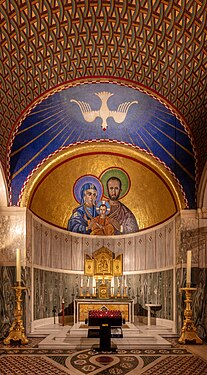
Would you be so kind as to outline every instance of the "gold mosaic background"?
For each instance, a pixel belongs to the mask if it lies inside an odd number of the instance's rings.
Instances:
[[[147,228],[155,225],[164,221],[176,213],[178,209],[185,208],[185,202],[180,190],[176,182],[163,165],[145,153],[125,146],[104,144],[104,143],[99,144],[95,142],[92,144],[73,147],[61,152],[59,156],[52,158],[34,174],[27,185],[22,198],[21,205],[29,207],[32,212],[44,220],[52,224],[63,228],[67,228],[67,222],[74,208],[78,206],[73,194],[73,186],[76,180],[83,175],[90,174],[99,177],[103,171],[110,167],[118,167],[124,169],[129,175],[131,182],[131,187],[128,193],[121,201],[132,210],[137,219],[140,229]]]

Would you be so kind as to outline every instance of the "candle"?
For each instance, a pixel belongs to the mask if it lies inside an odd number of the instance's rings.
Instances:
[[[93,288],[97,287],[96,286],[96,281],[94,276],[93,278]]]
[[[83,287],[83,280],[81,276],[81,287]]]
[[[16,251],[16,282],[21,282],[21,253],[19,248],[17,248]]]
[[[191,261],[192,251],[190,250],[188,251],[187,252],[187,272],[186,283],[189,288],[191,284]]]

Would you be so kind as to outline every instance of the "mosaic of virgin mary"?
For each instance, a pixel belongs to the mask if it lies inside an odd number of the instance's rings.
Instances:
[[[96,209],[96,201],[101,199],[103,189],[101,183],[96,177],[87,175],[82,177],[78,180],[76,182],[74,186],[74,195],[76,199],[80,204],[79,206],[74,209],[70,218],[68,222],[68,230],[72,232],[80,233],[85,234],[90,234],[92,229],[92,219],[98,216],[98,213]]]

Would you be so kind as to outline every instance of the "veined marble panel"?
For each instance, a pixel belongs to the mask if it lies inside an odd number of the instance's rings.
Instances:
[[[146,234],[146,269],[156,269],[156,260],[155,243],[155,231]]]
[[[62,269],[67,268],[65,269],[71,270],[72,268],[72,237],[67,233],[61,233],[61,245],[62,253],[60,250],[61,262],[61,267]]]
[[[124,271],[134,271],[135,269],[135,256],[136,250],[135,246],[136,240],[135,242],[135,237],[130,237],[125,239],[125,245],[123,255],[124,262],[123,260],[124,266]]]
[[[55,265],[57,261],[55,254],[52,253],[52,239],[53,233],[51,229],[46,227],[47,228],[43,228],[42,233],[42,239],[41,254],[41,258],[42,264],[43,264],[47,267],[54,268],[52,267],[57,268]],[[58,252],[56,248],[56,255],[57,253]]]
[[[166,234],[165,235],[166,240],[165,249],[166,253],[165,256],[166,262],[166,266],[170,266],[174,265],[175,244],[175,235],[174,226],[174,222],[170,222],[170,223],[166,225],[165,230]]]
[[[33,220],[33,262],[35,265],[39,265],[42,264],[42,256],[41,258],[42,250],[42,225],[39,221],[35,220]],[[45,265],[44,263],[43,265]]]
[[[117,238],[113,240],[113,250],[111,249],[115,254],[116,255],[123,254],[124,249],[125,245],[125,238],[120,236],[118,240]],[[125,269],[125,264],[123,265],[124,267]]]
[[[146,268],[146,235],[144,234],[136,237],[136,242],[135,247],[136,245],[135,260],[135,270],[145,270]]]
[[[63,264],[62,253],[63,253],[62,244],[62,233],[57,232],[57,233],[52,232],[51,235],[51,247],[50,254],[52,262],[51,261],[52,268],[56,268],[61,269]],[[58,251],[58,249],[61,249],[61,252]]]
[[[93,249],[96,249],[96,243],[94,242],[93,241],[91,237],[89,236],[85,237],[87,238],[83,237],[82,240],[82,248],[83,254],[87,254],[91,256],[92,256],[92,255],[95,250]]]
[[[83,270],[84,260],[84,255],[82,245],[82,240],[83,242],[82,236],[77,236],[79,237],[72,236],[72,270]]]
[[[156,268],[158,269],[163,268],[167,265],[166,258],[167,257],[165,245],[166,245],[166,238],[165,233],[166,229],[167,228],[163,227],[156,231],[156,239],[155,237],[156,245]],[[169,257],[169,254],[168,255]]]

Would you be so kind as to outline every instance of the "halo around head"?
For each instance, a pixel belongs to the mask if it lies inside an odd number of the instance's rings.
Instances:
[[[74,184],[73,189],[73,193],[76,200],[80,205],[81,203],[81,193],[83,185],[89,184],[91,189],[92,189],[94,185],[97,192],[97,201],[100,201],[102,197],[103,193],[103,188],[102,184],[97,177],[90,175],[85,175],[76,180],[76,181]]]
[[[98,213],[100,210],[100,206],[105,205],[106,207],[106,214],[108,215],[110,212],[110,206],[108,202],[109,201],[107,201],[103,200],[99,201],[96,207]]]
[[[130,188],[130,179],[128,174],[127,173],[127,172],[120,168],[114,168],[114,167],[106,170],[100,175],[100,179],[104,188],[104,196],[108,198],[107,183],[108,180],[112,177],[117,178],[121,180],[122,188],[122,190],[119,198],[123,198],[128,192]]]

